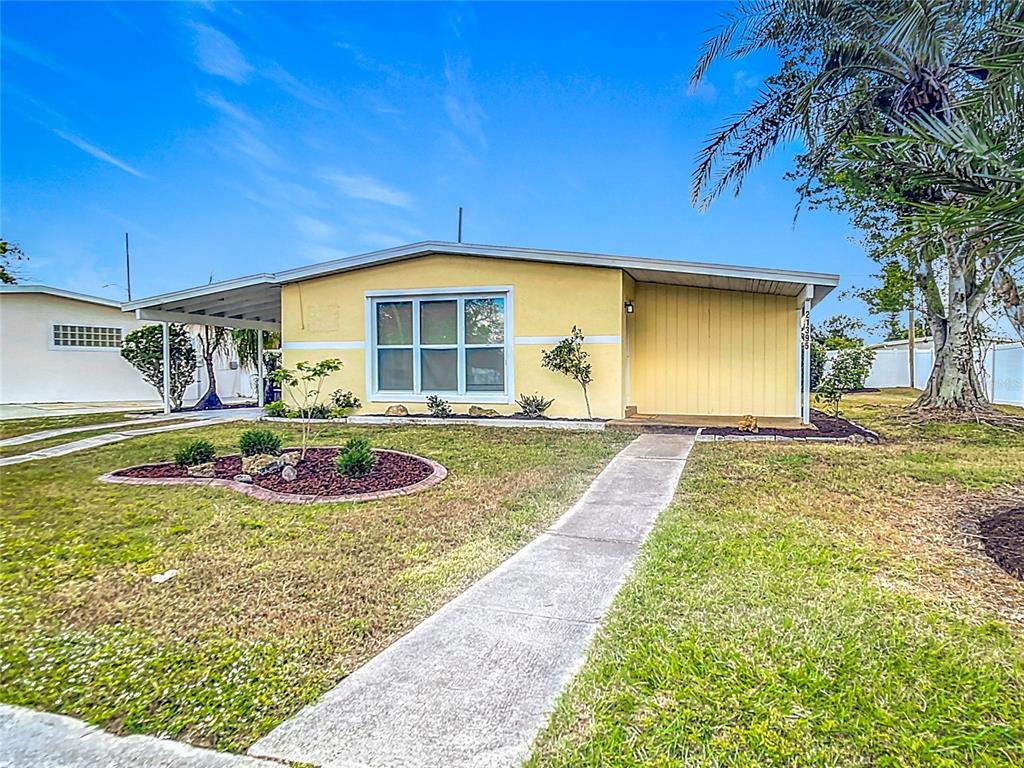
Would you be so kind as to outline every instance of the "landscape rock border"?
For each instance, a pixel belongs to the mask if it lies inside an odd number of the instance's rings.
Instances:
[[[130,485],[185,485],[208,486],[225,488],[260,500],[281,503],[327,503],[371,501],[414,494],[423,491],[440,483],[448,476],[448,470],[441,464],[431,459],[415,454],[385,449],[377,449],[382,453],[388,453],[411,457],[428,464],[432,471],[429,476],[413,484],[390,490],[355,494],[327,496],[329,495],[283,493],[254,485],[221,478],[180,477],[158,478],[146,478],[119,476],[115,473],[132,468],[126,467],[102,475],[97,479],[102,482]]]

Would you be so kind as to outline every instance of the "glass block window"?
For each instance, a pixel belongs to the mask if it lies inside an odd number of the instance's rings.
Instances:
[[[98,348],[119,349],[122,344],[122,329],[115,327],[56,324],[53,327],[53,346],[61,348]]]

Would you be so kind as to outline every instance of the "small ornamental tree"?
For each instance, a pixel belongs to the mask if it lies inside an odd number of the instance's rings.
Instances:
[[[304,459],[309,445],[311,435],[319,434],[319,429],[314,434],[310,415],[321,409],[320,397],[324,382],[328,376],[341,370],[343,364],[339,359],[329,358],[314,364],[303,361],[298,362],[294,370],[282,367],[272,372],[271,376],[275,383],[279,385],[296,406],[302,419],[301,428],[301,451],[300,458]]]
[[[820,382],[815,392],[817,398],[831,408],[834,416],[839,416],[841,399],[848,392],[863,388],[876,354],[874,350],[861,347],[839,350],[831,366]]]
[[[583,349],[584,335],[580,329],[574,325],[569,336],[558,343],[553,349],[542,352],[542,367],[563,374],[577,382],[582,387],[588,418],[592,416],[589,400],[588,387],[592,381],[592,365],[588,360],[588,353]]]
[[[162,327],[158,325],[148,325],[131,332],[124,339],[121,351],[122,357],[139,370],[145,380],[155,387],[163,399],[163,342]],[[171,324],[168,329],[170,346],[170,389],[169,398],[174,409],[179,409],[186,389],[193,380],[196,366],[196,354],[188,334],[183,325]]]

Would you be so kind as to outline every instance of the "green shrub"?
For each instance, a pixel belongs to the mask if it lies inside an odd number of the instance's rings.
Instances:
[[[542,418],[545,412],[553,403],[555,399],[546,399],[542,396],[538,394],[528,395],[521,394],[519,399],[515,401],[524,415],[534,418]]]
[[[242,433],[239,442],[239,446],[243,456],[264,455],[279,455],[281,448],[281,439],[279,435],[268,429],[249,429]]]
[[[428,410],[433,417],[440,418],[447,418],[451,417],[453,413],[450,404],[438,395],[429,395],[426,402]]]
[[[823,345],[817,342],[812,342],[810,348],[810,387],[813,392],[817,389],[822,379],[827,363],[827,350]]]
[[[352,391],[338,389],[333,392],[330,399],[330,404],[336,411],[340,410],[349,411],[359,409],[362,405],[360,400]]]
[[[335,466],[338,473],[345,476],[355,478],[363,477],[369,474],[376,462],[377,458],[371,451],[369,441],[362,437],[354,437],[349,440],[338,453],[335,462]]]
[[[175,462],[178,466],[192,466],[209,462],[213,460],[215,455],[215,449],[212,443],[207,440],[201,439],[197,439],[188,442],[174,454]]]
[[[840,350],[815,391],[816,398],[830,408],[835,416],[839,417],[841,400],[846,393],[863,387],[871,368],[876,354],[874,350],[861,347]]]
[[[289,417],[289,409],[285,402],[281,400],[267,403],[264,407],[265,414],[271,417],[284,418]]]
[[[322,420],[326,420],[332,418],[332,408],[325,403],[314,403],[300,411],[302,418]]]

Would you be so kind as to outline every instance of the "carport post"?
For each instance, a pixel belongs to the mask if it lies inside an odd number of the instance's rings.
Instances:
[[[805,290],[803,306],[803,332],[801,336],[803,362],[801,387],[802,391],[802,423],[810,425],[810,410],[811,388],[810,375],[811,353],[811,332],[810,317],[814,292],[814,285],[808,285]]]
[[[263,408],[265,404],[264,364],[263,357],[263,331],[259,329],[256,330],[257,340],[257,376],[258,398],[258,407]]]
[[[163,384],[163,409],[165,414],[171,414],[171,409],[170,388],[171,384],[170,367],[170,347],[169,326],[169,322],[162,322],[162,362]]]

